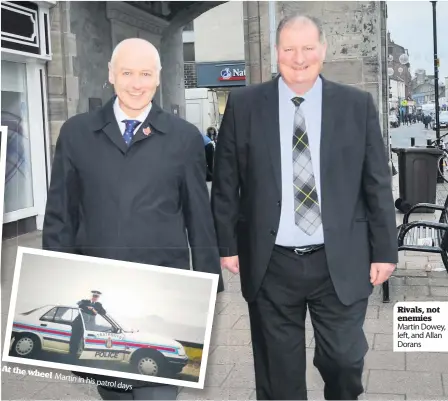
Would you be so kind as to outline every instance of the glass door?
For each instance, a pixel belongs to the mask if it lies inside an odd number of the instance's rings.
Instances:
[[[4,206],[5,221],[28,217],[35,214],[34,205],[32,161],[31,154],[31,146],[28,96],[26,64],[1,60],[1,124],[8,127],[8,133],[6,167],[5,185]],[[10,219],[16,215],[16,219]]]

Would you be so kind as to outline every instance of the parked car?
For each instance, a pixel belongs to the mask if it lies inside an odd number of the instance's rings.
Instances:
[[[439,113],[439,121],[440,129],[447,129],[448,127],[448,111],[443,111]],[[433,120],[432,129],[435,130],[436,130],[437,127],[435,126],[437,125],[435,119]]]
[[[398,118],[396,114],[389,114],[389,118],[390,126],[394,128],[398,127],[399,126],[399,122]]]
[[[109,314],[102,316],[96,315],[94,324],[90,323],[87,325],[81,312],[84,332],[79,345],[77,356],[79,360],[119,362],[128,365],[133,373],[145,375],[166,377],[180,373],[188,361],[184,348],[179,342],[165,337],[146,332],[131,330],[126,330]],[[16,314],[13,323],[10,354],[17,357],[34,358],[42,351],[53,353],[68,354],[71,334],[71,324],[81,311],[76,306],[47,305],[22,313]]]

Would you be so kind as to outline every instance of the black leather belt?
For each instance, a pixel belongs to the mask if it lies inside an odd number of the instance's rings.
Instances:
[[[313,245],[302,247],[288,247],[277,245],[279,247],[287,250],[293,252],[298,255],[306,255],[311,254],[323,248],[324,248],[324,244],[321,244],[317,245]]]

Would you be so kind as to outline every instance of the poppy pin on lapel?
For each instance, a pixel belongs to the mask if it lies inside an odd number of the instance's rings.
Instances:
[[[144,128],[143,127],[143,132],[145,136],[149,136],[151,134],[151,130],[149,126],[148,126]]]

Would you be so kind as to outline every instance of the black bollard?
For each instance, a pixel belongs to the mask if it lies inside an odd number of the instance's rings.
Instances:
[[[411,147],[414,147],[415,145],[415,138],[411,138]]]

